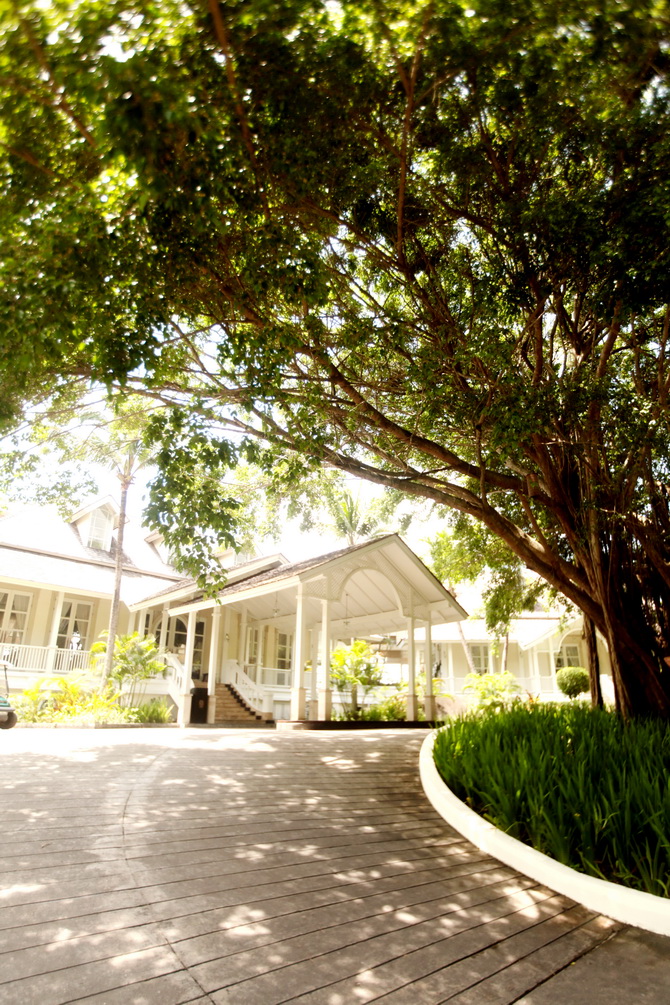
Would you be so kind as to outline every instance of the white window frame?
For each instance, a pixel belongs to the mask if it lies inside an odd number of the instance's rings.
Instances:
[[[556,670],[568,667],[579,667],[583,665],[580,661],[580,646],[576,643],[563,643],[555,657],[555,666]]]
[[[179,617],[168,618],[168,626],[166,634],[166,651],[182,656],[185,650],[187,634],[187,621]],[[196,620],[194,639],[193,666],[201,669],[203,656],[206,627],[205,620]],[[160,640],[162,619],[161,615],[154,628],[153,633],[158,644]]]
[[[490,645],[487,643],[468,643],[468,650],[472,664],[476,673],[484,674],[490,672]]]
[[[108,552],[111,548],[113,525],[113,518],[108,511],[101,508],[95,510],[90,514],[88,526],[87,539],[87,546],[94,549]]]
[[[260,658],[260,632],[258,627],[251,625],[247,626],[246,652],[245,665],[258,665]]]
[[[7,600],[5,610],[0,613],[0,642],[6,644],[25,645],[25,635],[31,610],[33,597],[32,593],[2,588],[0,592],[6,594]],[[28,602],[26,611],[19,611],[15,610],[14,602],[17,597],[26,598]],[[12,618],[18,614],[25,615],[24,628],[18,628],[12,624]]]
[[[93,627],[94,619],[94,603],[77,597],[65,597],[61,605],[56,645],[61,649],[71,649],[72,638],[76,624],[79,635],[79,649],[87,650],[90,644],[89,635]],[[79,623],[81,619],[77,617],[76,611],[78,604],[88,607],[88,618],[86,622],[86,631],[83,635],[79,629]],[[68,616],[63,613],[65,608],[68,604],[72,606]],[[61,626],[67,619],[67,631],[61,631]],[[57,642],[61,637],[65,639],[65,644]]]
[[[276,631],[276,653],[275,664],[277,669],[284,670],[290,670],[292,665],[293,635],[290,633]]]

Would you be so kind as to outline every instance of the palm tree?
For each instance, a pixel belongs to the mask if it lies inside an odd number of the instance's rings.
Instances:
[[[374,512],[374,504],[363,508],[358,497],[354,496],[350,490],[344,489],[328,498],[328,508],[332,523],[332,528],[339,537],[345,538],[349,546],[353,546],[363,540],[370,537],[377,531],[382,531],[382,521],[379,515]]]
[[[139,471],[151,461],[151,453],[142,441],[149,417],[146,403],[142,398],[117,396],[103,405],[76,398],[57,403],[39,416],[31,431],[33,450],[38,449],[43,459],[55,459],[66,471],[69,464],[86,471],[93,465],[107,468],[115,474],[120,484],[120,502],[119,523],[114,560],[114,583],[110,614],[105,662],[102,675],[101,688],[105,683],[111,671],[118,626],[123,563],[124,530],[127,519],[128,492]],[[72,505],[72,497],[58,497],[59,508]],[[94,486],[89,478],[86,488],[90,491]]]
[[[72,448],[81,458],[108,468],[115,474],[120,484],[119,524],[114,559],[114,584],[111,604],[105,658],[100,685],[102,689],[111,674],[118,627],[123,566],[123,549],[129,490],[137,475],[151,460],[150,452],[143,442],[143,435],[147,421],[146,409],[133,402],[129,404],[118,403],[112,417],[88,415],[87,420],[95,423],[91,433]]]

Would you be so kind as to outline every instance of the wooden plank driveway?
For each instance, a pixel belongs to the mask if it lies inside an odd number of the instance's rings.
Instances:
[[[511,1003],[606,937],[616,926],[510,870],[472,847],[438,817],[419,789],[417,755],[424,734],[416,731],[309,732],[191,729],[17,730],[0,733],[0,757],[3,765],[2,892],[0,904],[0,1003],[39,1005],[82,1002],[110,1005],[171,1005],[210,1002],[231,1005],[348,1005],[378,1001],[391,1005]]]

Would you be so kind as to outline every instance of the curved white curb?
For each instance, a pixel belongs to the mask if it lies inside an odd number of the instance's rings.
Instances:
[[[452,793],[439,774],[434,762],[433,751],[435,733],[431,731],[422,744],[419,764],[421,781],[425,793],[435,809],[448,823],[479,848],[505,864],[594,911],[620,922],[670,937],[670,900],[628,888],[580,873],[561,864],[499,830],[468,807]]]

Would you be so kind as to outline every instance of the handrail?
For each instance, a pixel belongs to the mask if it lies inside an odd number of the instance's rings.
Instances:
[[[264,710],[264,700],[266,692],[266,688],[261,685],[257,685],[246,673],[241,667],[235,666],[234,668],[229,667],[229,673],[232,669],[232,678],[230,682],[247,704],[256,711],[261,712]]]
[[[167,652],[163,654],[167,671],[168,690],[175,701],[192,687],[192,681],[186,677],[186,669],[177,656],[173,653]]]

